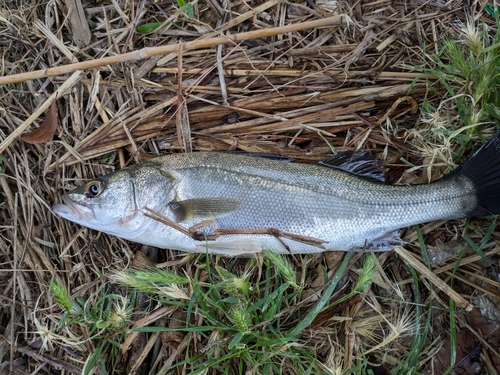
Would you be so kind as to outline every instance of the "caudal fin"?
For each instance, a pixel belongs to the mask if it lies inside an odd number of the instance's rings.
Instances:
[[[467,177],[474,185],[478,202],[476,209],[466,215],[470,217],[492,214],[500,214],[500,130],[485,143],[462,165],[452,172],[451,176],[461,175]]]

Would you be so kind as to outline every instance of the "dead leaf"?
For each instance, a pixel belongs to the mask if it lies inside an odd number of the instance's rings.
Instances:
[[[480,360],[480,356],[483,349],[488,354],[494,368],[498,368],[500,361],[497,353],[492,353],[488,347],[484,347],[476,335],[470,331],[473,330],[482,337],[489,347],[494,349],[499,347],[500,339],[500,326],[495,322],[483,317],[479,309],[475,308],[465,316],[469,326],[466,328],[459,329],[456,335],[456,346],[455,350],[456,362],[452,374],[461,375],[477,375],[485,373],[485,369],[484,365]],[[434,365],[434,373],[444,373],[449,366],[451,361],[450,348],[450,340],[448,339],[444,344],[439,352],[433,357]]]
[[[175,311],[172,315],[168,321],[168,327],[173,330],[162,332],[161,337],[162,343],[167,346],[173,349],[177,349],[186,335],[188,334],[185,332],[174,330],[180,328],[185,327],[187,319],[187,313],[182,311]]]
[[[29,133],[22,135],[21,139],[28,143],[33,144],[38,144],[46,142],[52,139],[57,129],[58,124],[57,120],[56,101],[53,101],[46,114],[45,120],[43,122],[40,127],[36,129]]]
[[[456,364],[453,369],[455,375],[480,375],[485,370],[478,360],[482,347],[479,340],[469,331],[465,329],[457,331],[456,338],[456,348],[454,349],[456,357]],[[437,374],[442,374],[447,370],[450,365],[451,360],[450,347],[450,341],[448,338],[439,351],[438,354],[433,357],[433,371]]]

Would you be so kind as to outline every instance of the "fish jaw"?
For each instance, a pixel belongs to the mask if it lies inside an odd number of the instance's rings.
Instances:
[[[65,204],[55,204],[52,209],[58,215],[66,219],[79,224],[84,225],[91,227],[89,224],[97,225],[98,224],[93,210],[83,205],[79,205],[73,202],[66,194],[62,198]]]
[[[96,216],[93,210],[87,207],[79,205],[70,202],[67,204],[55,204],[52,208],[54,213],[65,219],[92,229],[131,240],[140,235],[149,227],[149,222],[151,219],[144,217],[144,220],[138,220],[139,216],[143,216],[142,212],[136,211],[136,213],[127,218],[123,218],[111,224],[103,224]],[[135,225],[136,221],[142,221],[140,226]]]
[[[100,231],[106,231],[103,225],[96,217],[94,210],[80,203],[77,203],[71,200],[71,198],[67,195],[63,195],[62,198],[65,204],[55,204],[52,209],[54,213],[65,219],[89,228],[94,229]]]

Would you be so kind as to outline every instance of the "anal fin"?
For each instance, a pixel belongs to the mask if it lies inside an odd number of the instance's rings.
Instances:
[[[398,230],[386,234],[380,238],[367,242],[365,246],[352,249],[352,251],[371,251],[375,252],[388,251],[393,249],[398,246],[402,246],[406,243],[400,238],[400,231]]]

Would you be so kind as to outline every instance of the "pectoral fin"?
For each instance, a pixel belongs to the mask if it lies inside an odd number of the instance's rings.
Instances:
[[[202,219],[210,219],[226,215],[237,210],[241,204],[240,200],[221,198],[199,198],[197,199],[191,199],[180,201],[171,202],[169,206],[173,213],[177,222],[184,222]]]

